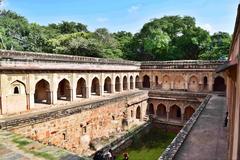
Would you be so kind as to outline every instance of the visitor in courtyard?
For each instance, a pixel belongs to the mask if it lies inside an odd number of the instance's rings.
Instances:
[[[224,123],[224,127],[227,127],[228,119],[228,112],[226,112],[225,120]]]
[[[110,148],[109,150],[105,155],[105,159],[108,160],[112,160],[113,159],[112,150]]]
[[[103,153],[102,151],[97,151],[94,156],[93,159],[94,160],[104,160]]]
[[[128,153],[127,152],[122,155],[124,156],[123,160],[129,160]]]

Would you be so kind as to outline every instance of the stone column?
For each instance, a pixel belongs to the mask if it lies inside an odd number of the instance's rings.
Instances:
[[[100,88],[99,92],[100,96],[102,96],[104,92],[104,86],[100,85],[99,86],[99,90]]]
[[[52,88],[51,93],[52,97],[51,95],[52,99],[51,102],[53,103],[51,104],[56,104],[57,102],[57,93],[58,83],[59,83],[57,79],[57,74],[53,74],[52,79]]]
[[[115,83],[111,85],[111,93],[115,93]]]
[[[169,120],[169,111],[167,111],[167,123]]]
[[[74,93],[73,94],[74,90],[73,89],[69,89],[70,91],[70,98],[69,96],[70,99],[68,100],[73,101],[74,100],[74,96],[73,98]],[[76,94],[75,95],[76,98]],[[76,90],[75,92],[76,93]]]
[[[181,123],[184,123],[184,114],[181,114]]]
[[[174,88],[174,83],[175,82],[171,81],[171,85],[170,90],[173,90]]]
[[[90,98],[91,94],[90,88],[88,87],[85,88],[86,92],[86,98]]]
[[[188,92],[188,82],[185,82],[185,88],[184,86],[186,92],[187,90]]]
[[[34,93],[31,93],[31,92],[25,96],[27,96],[27,109],[29,110],[33,108],[34,108]]]

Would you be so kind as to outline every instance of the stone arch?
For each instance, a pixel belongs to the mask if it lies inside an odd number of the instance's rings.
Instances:
[[[166,75],[164,75],[162,79],[162,89],[165,90],[170,90],[171,86],[170,77]]]
[[[137,75],[135,79],[135,88],[140,88],[140,79],[138,75]]]
[[[133,80],[133,76],[130,76],[130,89],[132,90],[134,86],[133,87],[134,83]]]
[[[149,115],[153,115],[154,113],[154,107],[152,103],[150,103],[147,108],[146,114],[147,113]]]
[[[199,81],[197,77],[195,76],[191,76],[189,80],[188,86],[189,85],[188,87],[189,91],[195,91],[193,92],[199,91]]]
[[[123,79],[123,90],[127,90],[128,86],[127,76],[124,76]]]
[[[155,76],[155,84],[157,87],[159,83],[158,82],[158,76]]]
[[[156,114],[158,117],[163,118],[167,118],[166,106],[163,104],[159,104],[157,107]]]
[[[91,88],[91,94],[94,95],[100,95],[100,83],[98,78],[96,77],[92,79]]]
[[[214,79],[213,90],[214,91],[225,91],[226,89],[225,81],[223,77],[219,76],[218,76]]]
[[[203,78],[203,89],[206,90],[208,89],[208,78],[209,77],[205,76]]]
[[[76,95],[77,98],[86,98],[86,80],[84,78],[80,78],[77,82]]]
[[[143,88],[150,88],[150,77],[148,75],[144,75],[146,76],[143,76],[143,85],[142,83]]]
[[[190,119],[190,118],[195,111],[191,106],[189,106],[185,108],[184,115],[184,120],[186,120]]]
[[[136,119],[140,119],[141,115],[141,109],[139,105],[136,110]]]
[[[24,83],[18,80],[14,81],[10,84],[9,93],[7,97],[6,95],[7,107],[7,113],[14,113],[24,111],[31,108],[28,108],[27,104],[27,100],[26,87]]]
[[[65,78],[59,82],[57,92],[57,98],[60,100],[71,100],[71,93],[70,93],[71,91],[70,86],[70,82],[66,79]]]
[[[109,93],[111,93],[112,83],[111,82],[111,78],[110,77],[106,77],[104,83],[104,92]]]
[[[179,106],[175,105],[174,105],[170,107],[169,118],[172,119],[177,120],[181,120],[181,115],[182,117],[181,112],[181,108]]]
[[[115,79],[115,90],[116,92],[120,92],[121,85],[119,76],[118,75]]]
[[[180,76],[176,76],[174,80],[174,89],[179,90],[184,90],[185,88],[185,81],[183,77],[179,75]]]
[[[52,103],[49,101],[51,101],[50,86],[49,82],[44,79],[39,80],[36,84],[35,87],[34,99],[35,103],[43,103],[48,104]]]

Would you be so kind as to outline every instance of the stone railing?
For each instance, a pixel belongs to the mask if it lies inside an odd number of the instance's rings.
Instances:
[[[228,61],[222,60],[175,60],[171,61],[145,61],[141,63],[141,69],[216,69],[218,66],[223,64],[227,62]]]
[[[191,117],[186,123],[174,139],[171,143],[166,149],[158,160],[170,160],[174,159],[175,156],[178,151],[186,138],[190,132],[193,126],[197,120],[201,113],[204,109],[206,106],[208,102],[211,97],[211,95],[208,95],[200,105],[198,108]]]
[[[69,55],[57,54],[43,53],[19,51],[0,50],[0,59],[6,59],[9,61],[18,61],[37,62],[42,62],[69,63],[91,63],[108,64],[112,64],[131,65],[140,65],[140,63],[135,61],[122,60],[118,59],[114,59],[98,58],[91,57],[77,56]]]

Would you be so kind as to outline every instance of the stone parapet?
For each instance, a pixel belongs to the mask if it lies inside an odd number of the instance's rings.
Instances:
[[[174,60],[172,61],[145,61],[141,63],[141,69],[165,69],[169,70],[176,69],[214,69],[214,70],[219,66],[227,62],[228,61],[222,60]]]
[[[25,126],[48,121],[64,117],[83,112],[84,111],[89,110],[103,106],[107,104],[114,103],[112,102],[126,101],[126,106],[127,108],[128,99],[140,96],[144,94],[148,95],[144,91],[140,91],[138,92],[129,94],[111,98],[108,99],[91,102],[74,106],[59,108],[54,109],[56,110],[51,111],[47,111],[43,113],[36,113],[32,115],[21,116],[12,118],[10,117],[8,118],[4,118],[0,120],[0,129],[12,129],[10,128]]]
[[[5,69],[6,70],[8,69],[13,70],[11,69],[21,70],[25,69],[26,70],[139,70],[140,68],[140,63],[138,62],[118,59],[114,59],[98,58],[90,57],[76,56],[68,55],[54,54],[44,53],[28,52],[16,51],[0,50],[0,62],[1,70]]]
[[[183,127],[171,143],[166,149],[163,153],[159,159],[160,160],[170,160],[174,159],[175,156],[178,151],[183,143],[187,136],[190,132],[193,126],[197,120],[201,113],[204,109],[206,106],[208,102],[211,97],[211,95],[208,95],[200,105],[198,108],[191,117],[185,124]]]

